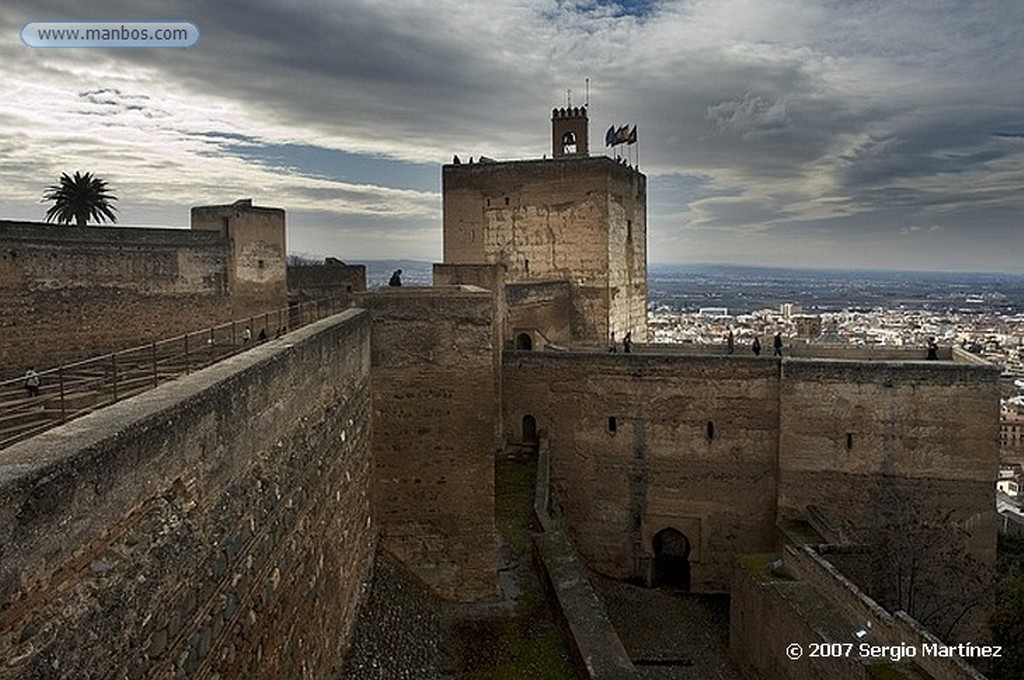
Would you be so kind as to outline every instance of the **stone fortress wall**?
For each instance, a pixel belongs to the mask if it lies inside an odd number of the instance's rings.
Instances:
[[[616,161],[577,155],[571,158],[444,166],[445,262],[435,266],[435,286],[357,294],[362,310],[324,321],[0,453],[0,517],[6,518],[0,573],[0,640],[17,668],[111,668],[115,639],[127,640],[129,667],[260,675],[318,675],[338,658],[326,640],[344,640],[377,539],[440,596],[457,600],[485,599],[497,594],[493,457],[503,444],[546,442],[551,453],[552,502],[586,564],[613,577],[656,581],[656,537],[670,528],[685,540],[689,587],[697,591],[728,591],[737,555],[779,548],[778,520],[811,513],[850,529],[870,520],[877,488],[897,489],[973,531],[971,550],[985,564],[994,556],[993,500],[998,448],[997,370],[943,353],[941,362],[901,353],[871,357],[830,348],[820,357],[810,345],[783,359],[640,345],[630,354],[591,351],[629,330],[638,344],[646,337],[646,192],[644,175]],[[44,295],[44,255],[67,255],[62,283],[101,260],[126,282],[61,288],[68,299],[139,300],[154,317],[168,299],[168,324],[185,323],[183,299],[207,300],[217,309],[285,294],[283,213],[240,204],[193,210],[194,227],[157,248],[164,236],[121,229],[60,229],[56,244],[0,271],[5,295],[41,295],[37,316],[55,334],[71,317]],[[73,238],[98,239],[98,254],[77,258]],[[81,348],[53,335],[54,354]],[[111,238],[120,238],[131,257],[112,256]],[[0,244],[21,227],[0,224]]]
[[[997,450],[992,434],[998,425],[997,368],[950,362],[877,362],[661,354],[654,345],[637,354],[507,351],[504,366],[504,433],[507,441],[522,441],[527,418],[550,444],[554,503],[560,507],[580,554],[595,570],[616,578],[651,581],[655,534],[671,526],[689,540],[693,591],[727,591],[738,554],[776,549],[776,522],[789,516],[804,517],[810,508],[850,528],[869,526],[880,499],[878,491],[897,489],[912,495],[917,509],[973,528],[971,553],[984,564],[994,564],[993,488]]]
[[[934,521],[941,516],[972,530],[972,553],[987,566],[995,563],[994,486],[997,473],[999,408],[998,367],[960,361],[851,361],[797,359],[783,361],[780,386],[779,459],[779,512],[782,517],[804,515],[811,505],[855,528],[871,525],[879,509],[902,498],[912,498],[915,511],[921,520]]]
[[[370,319],[366,311],[348,311],[8,448],[0,452],[0,658],[0,677],[100,677],[116,672],[131,677],[328,677],[339,661],[370,567],[378,535],[372,508],[372,464],[370,430]]]
[[[0,323],[0,378],[21,375],[30,365],[40,369],[162,339],[287,306],[284,210],[254,207],[247,200],[228,205],[193,209],[193,229],[150,229],[115,227],[75,227],[0,221],[0,305],[5,310]]]
[[[500,447],[501,359],[500,323],[490,292],[470,285],[421,288],[389,288],[363,297],[362,304],[371,311],[372,389],[375,512],[379,519],[382,545],[441,596],[453,600],[483,599],[497,596],[497,563],[494,509],[494,463]]]

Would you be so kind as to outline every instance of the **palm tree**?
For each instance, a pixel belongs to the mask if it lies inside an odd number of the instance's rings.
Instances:
[[[71,224],[73,220],[77,226],[85,226],[90,219],[95,221],[117,223],[115,213],[117,208],[110,203],[118,199],[110,193],[105,181],[98,178],[89,173],[81,173],[76,171],[73,178],[66,173],[62,173],[59,184],[48,187],[42,200],[55,202],[46,212],[46,222],[56,221],[61,224]]]

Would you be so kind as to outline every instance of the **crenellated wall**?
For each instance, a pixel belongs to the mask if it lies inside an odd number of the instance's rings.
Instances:
[[[328,677],[338,665],[371,566],[377,531],[371,507],[370,384],[370,322],[366,311],[348,311],[271,341],[215,365],[0,451],[0,667],[1,678],[198,677]]]

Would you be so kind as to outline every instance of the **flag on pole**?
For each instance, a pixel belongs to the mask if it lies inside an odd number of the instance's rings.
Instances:
[[[633,125],[627,136],[626,141],[627,144],[635,144],[637,141],[637,126]]]
[[[614,125],[609,127],[605,137],[606,142],[606,146],[613,146],[615,143],[615,133],[616,131]]]

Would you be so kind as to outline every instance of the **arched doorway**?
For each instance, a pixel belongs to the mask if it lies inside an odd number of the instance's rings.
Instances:
[[[653,537],[652,546],[654,554],[654,569],[652,585],[656,587],[664,587],[680,590],[690,590],[690,563],[689,559],[691,548],[689,540],[682,532],[670,527],[662,530]]]
[[[532,350],[532,338],[530,334],[522,331],[521,333],[517,334],[515,340],[515,348],[518,350]]]
[[[531,415],[524,415],[522,419],[522,441],[527,444],[538,444],[538,439],[537,426],[536,419]]]

